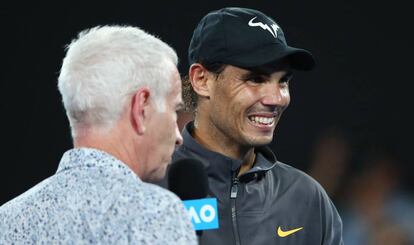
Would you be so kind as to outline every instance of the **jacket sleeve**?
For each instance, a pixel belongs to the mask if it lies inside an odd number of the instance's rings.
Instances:
[[[343,227],[341,218],[335,206],[325,191],[321,188],[320,192],[321,197],[320,202],[321,200],[322,229],[323,233],[323,240],[322,245],[344,245],[343,238]]]

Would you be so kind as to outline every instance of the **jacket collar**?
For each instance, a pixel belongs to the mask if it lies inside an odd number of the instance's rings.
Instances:
[[[223,173],[228,179],[228,174],[234,175],[239,169],[242,163],[242,160],[229,157],[217,152],[211,151],[201,145],[193,138],[191,134],[194,129],[194,125],[193,122],[189,122],[184,128],[182,134],[184,143],[181,147],[190,151],[202,161],[209,174],[213,173],[218,174]],[[262,176],[271,169],[276,166],[277,160],[274,154],[268,146],[255,148],[256,157],[254,165],[251,169],[239,177],[239,180],[243,182],[247,182],[253,179],[256,179]]]

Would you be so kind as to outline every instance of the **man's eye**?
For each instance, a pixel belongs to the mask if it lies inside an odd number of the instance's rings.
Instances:
[[[246,77],[246,81],[256,83],[262,83],[266,81],[266,79],[264,77],[260,76],[252,76],[247,78]]]

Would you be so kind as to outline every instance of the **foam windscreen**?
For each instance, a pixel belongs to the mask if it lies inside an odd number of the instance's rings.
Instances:
[[[200,199],[206,197],[209,189],[208,184],[207,175],[204,167],[201,161],[197,159],[191,158],[184,158],[172,163],[169,170],[168,175],[168,186],[169,190],[173,192],[182,200]]]

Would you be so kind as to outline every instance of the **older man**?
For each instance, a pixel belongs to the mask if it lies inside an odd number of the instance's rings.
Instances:
[[[196,238],[187,213],[180,200],[170,192],[154,185],[143,182],[157,180],[163,177],[175,146],[183,142],[176,123],[176,112],[182,105],[180,79],[177,68],[177,56],[174,50],[159,39],[136,27],[122,26],[102,26],[83,31],[69,46],[59,75],[58,86],[70,124],[73,138],[74,148],[64,153],[56,173],[21,195],[0,207],[0,244],[185,244],[196,244]]]

